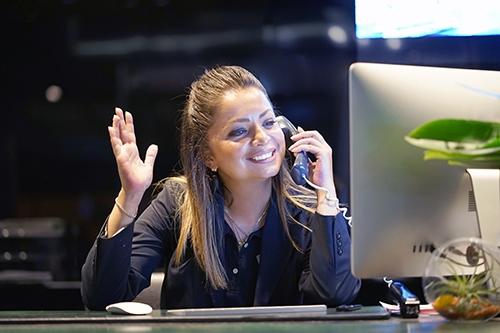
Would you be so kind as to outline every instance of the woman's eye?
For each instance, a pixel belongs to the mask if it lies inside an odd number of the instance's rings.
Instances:
[[[233,130],[229,133],[229,137],[235,137],[240,136],[246,133],[246,129],[242,128],[238,128]]]
[[[271,128],[276,124],[276,120],[275,119],[271,119],[264,122],[264,127],[267,128]]]

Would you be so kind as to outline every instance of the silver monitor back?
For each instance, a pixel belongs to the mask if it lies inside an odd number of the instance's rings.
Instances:
[[[422,276],[433,249],[451,239],[466,236],[479,236],[474,199],[469,177],[464,168],[448,166],[445,161],[423,161],[423,150],[410,145],[404,140],[404,136],[417,126],[432,119],[445,118],[462,118],[500,121],[500,72],[476,70],[400,65],[357,63],[351,66],[349,74],[350,86],[350,158],[351,210],[353,219],[352,236],[352,270],[355,275],[364,278]]]

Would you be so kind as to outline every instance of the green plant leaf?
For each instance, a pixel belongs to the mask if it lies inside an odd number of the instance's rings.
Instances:
[[[492,169],[496,169],[500,168],[500,161],[483,161],[485,162],[477,161],[466,161],[454,160],[450,160],[449,159],[448,164],[452,166],[458,166],[467,168],[471,168]]]
[[[489,141],[487,141],[489,142],[485,144],[484,147],[485,148],[495,147],[499,147],[500,145],[500,138],[497,138]]]
[[[500,154],[495,154],[479,156],[474,156],[455,153],[448,153],[439,151],[431,150],[426,150],[424,153],[424,160],[446,160],[451,165],[457,166],[461,166],[473,168],[500,168]]]
[[[499,153],[484,155],[470,155],[458,153],[451,153],[435,150],[426,150],[424,154],[424,159],[427,160],[437,159],[444,160],[460,160],[464,161],[485,162],[500,162],[500,151]]]
[[[465,155],[471,155],[475,156],[492,154],[500,152],[500,123],[473,120],[459,119],[438,119],[423,124],[412,131],[404,139],[411,144],[421,148],[450,153],[459,153]]]

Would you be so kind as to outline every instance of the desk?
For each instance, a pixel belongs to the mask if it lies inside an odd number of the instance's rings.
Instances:
[[[428,332],[472,332],[476,333],[500,332],[500,318],[484,323],[458,323],[450,322],[438,316],[422,316],[417,319],[409,319],[393,318],[382,320],[318,320],[314,319],[282,320],[277,321],[268,319],[248,321],[179,322],[162,319],[162,312],[156,311],[150,316],[122,316],[110,315],[103,312],[67,311],[1,311],[0,316],[0,332],[5,333],[46,333],[67,332],[71,333],[102,332],[181,332],[185,333],[190,332],[254,333],[258,332],[317,333],[343,332],[352,333],[392,333],[403,332],[407,333]],[[22,318],[32,318],[33,322],[26,321],[23,323]],[[71,316],[76,320],[71,322]],[[53,320],[57,318],[64,320]]]

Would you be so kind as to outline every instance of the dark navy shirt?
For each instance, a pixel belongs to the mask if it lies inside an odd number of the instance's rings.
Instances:
[[[253,306],[255,290],[259,268],[261,250],[262,228],[260,228],[249,235],[248,239],[238,251],[238,243],[235,234],[226,222],[224,225],[225,255],[225,262],[224,264],[228,278],[228,288],[225,292],[223,298],[225,298],[224,303],[231,304],[235,306]]]
[[[166,309],[215,307],[307,304],[324,304],[331,306],[351,302],[358,293],[360,281],[352,275],[350,267],[350,239],[346,222],[340,214],[334,217],[311,213],[293,206],[287,206],[292,217],[287,223],[289,236],[284,228],[274,194],[266,215],[264,226],[249,237],[248,244],[239,251],[234,234],[224,219],[224,201],[221,191],[214,190],[215,223],[220,225],[220,235],[217,227],[215,236],[223,241],[220,257],[229,281],[229,289],[215,289],[210,286],[205,272],[196,260],[192,247],[188,244],[181,264],[174,264],[175,252],[178,240],[180,221],[176,212],[179,194],[177,188],[169,185],[165,187],[139,217],[122,231],[110,238],[99,236],[90,250],[82,270],[82,300],[89,309],[101,310],[111,303],[133,300],[142,289],[148,286],[151,273],[165,261],[161,306]],[[294,240],[300,251],[293,246],[290,237]]]

